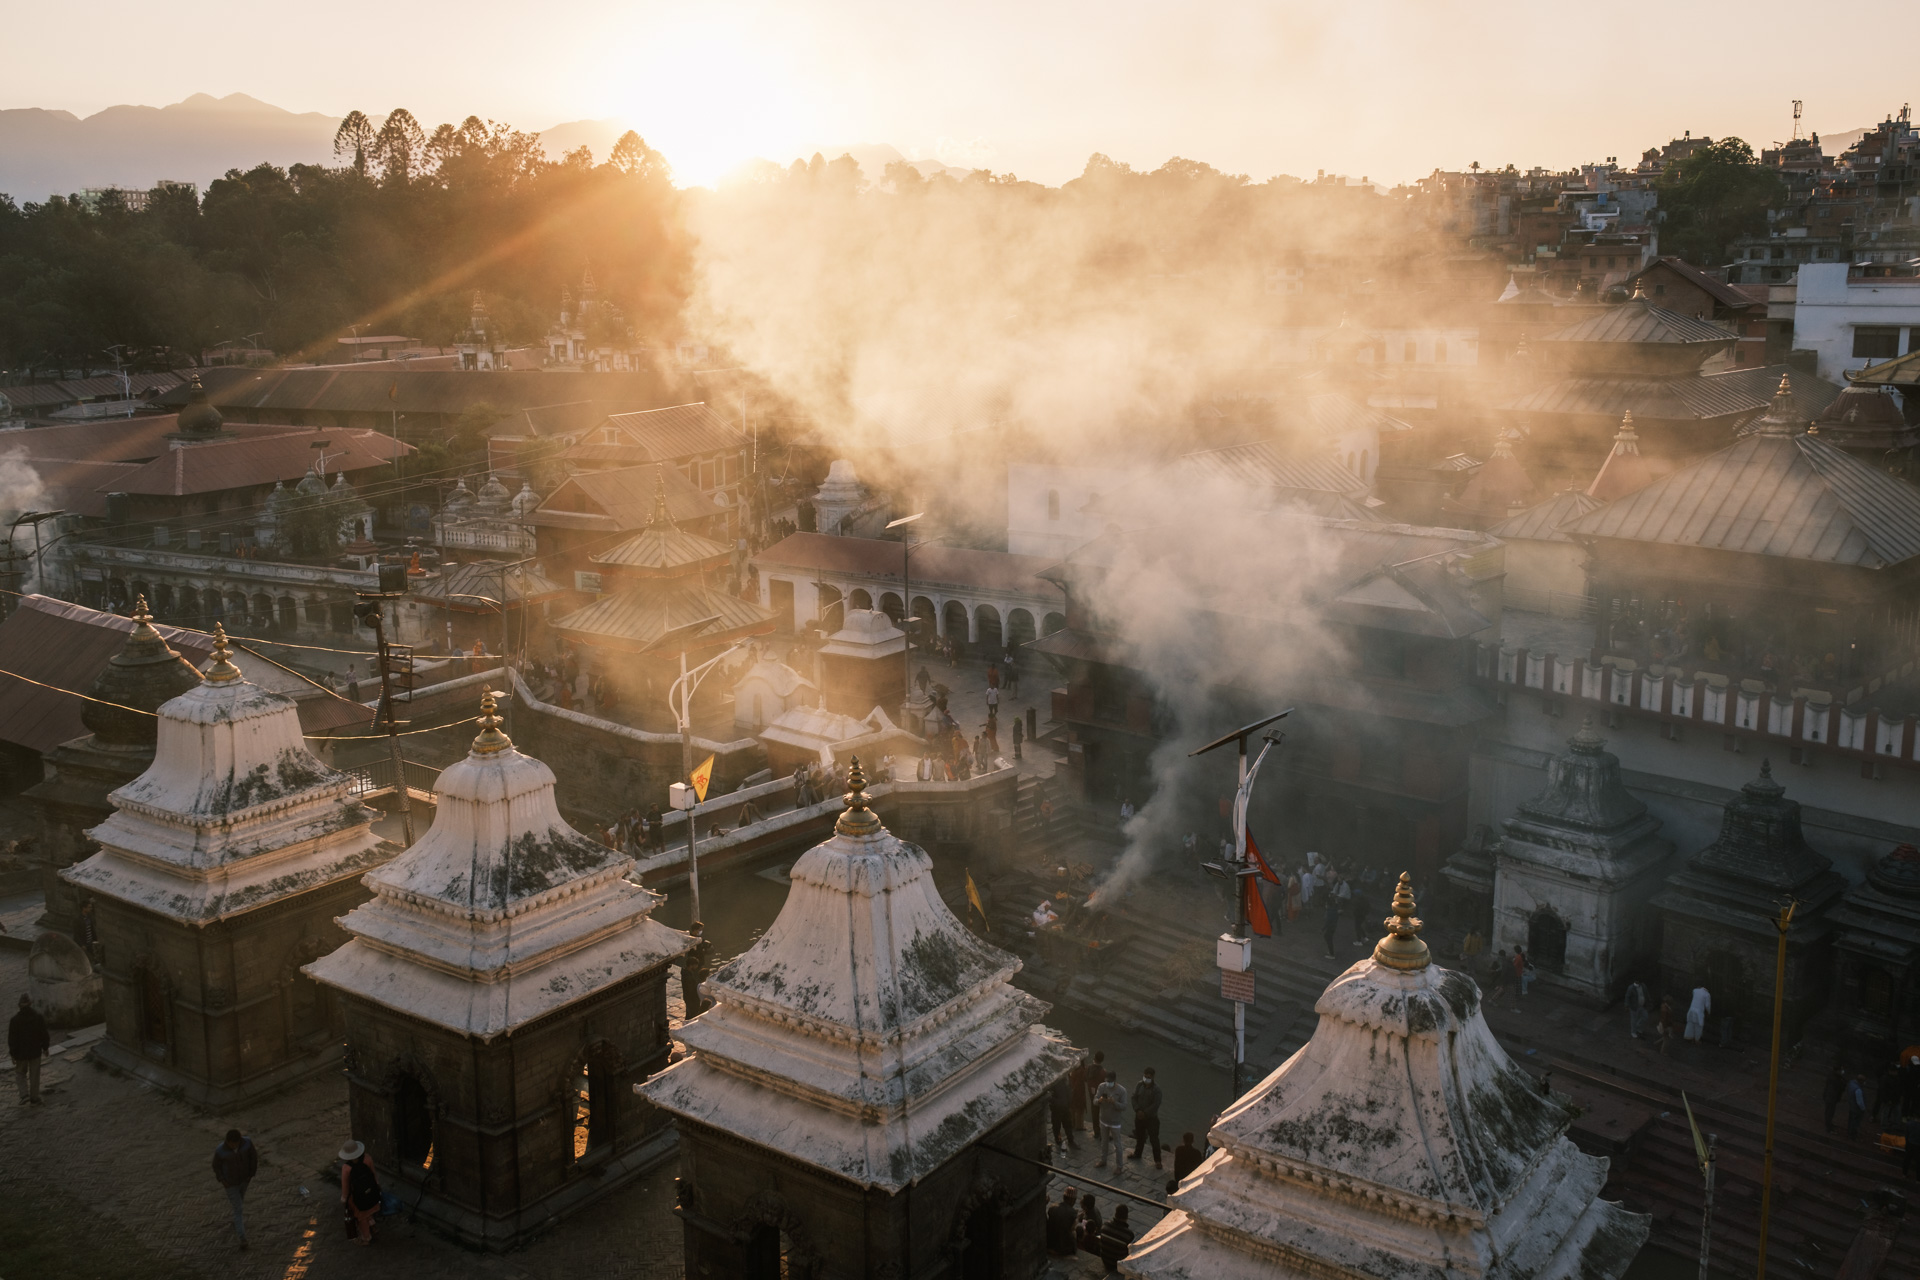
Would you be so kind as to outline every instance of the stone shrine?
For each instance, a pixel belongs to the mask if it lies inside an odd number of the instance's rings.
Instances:
[[[1618,757],[1607,751],[1589,716],[1570,741],[1568,752],[1550,761],[1546,789],[1518,806],[1498,847],[1492,948],[1507,955],[1515,944],[1524,946],[1544,983],[1603,1007],[1624,989],[1636,964],[1657,955],[1660,929],[1647,904],[1663,884],[1675,848],[1657,835],[1661,823],[1623,785]]]
[[[1121,1273],[1158,1280],[1276,1280],[1311,1277],[1369,1277],[1391,1280],[1618,1280],[1647,1238],[1651,1219],[1599,1198],[1609,1162],[1580,1152],[1564,1134],[1575,1114],[1510,1060],[1483,1021],[1478,987],[1468,976],[1432,965],[1405,875],[1401,876],[1386,939],[1328,987],[1316,1005],[1319,1024],[1309,1044],[1219,1118],[1208,1136],[1215,1150],[1171,1197],[1172,1211],[1135,1242]]]
[[[875,708],[897,709],[905,699],[907,684],[905,665],[906,636],[883,611],[868,609],[847,609],[842,627],[827,637],[817,651],[823,707],[849,716],[864,716]]]
[[[59,873],[98,848],[86,832],[112,816],[110,793],[138,778],[154,761],[158,730],[155,712],[165,703],[200,684],[200,673],[174,650],[153,626],[145,597],[140,596],[131,615],[133,627],[122,650],[112,658],[87,690],[92,700],[82,704],[81,721],[91,732],[66,742],[47,753],[50,774],[23,794],[39,811],[48,864],[44,880],[46,912],[41,925],[77,937],[80,931],[81,898]]]
[[[1864,1066],[1884,1062],[1915,1039],[1916,1028],[1920,1028],[1920,849],[1903,843],[1875,862],[1867,871],[1865,882],[1851,889],[1832,913],[1842,1015],[1847,1019],[1843,1040]]]
[[[139,777],[111,794],[115,814],[91,832],[101,851],[61,874],[75,890],[92,897],[104,961],[102,973],[107,1035],[96,1052],[109,1064],[182,1092],[200,1105],[223,1106],[265,1092],[339,1060],[337,1011],[299,968],[343,939],[335,917],[366,897],[358,877],[397,852],[370,830],[375,814],[354,800],[350,778],[325,766],[306,749],[294,700],[251,684],[232,663],[224,630],[216,624],[214,652],[203,682],[159,707],[155,761]]]
[[[1832,925],[1826,916],[1846,889],[1846,881],[1803,838],[1799,802],[1788,800],[1763,759],[1759,776],[1725,807],[1720,838],[1690,859],[1652,901],[1662,920],[1660,966],[1662,983],[1681,1010],[1692,987],[1704,984],[1711,994],[1713,1022],[1732,1015],[1741,1034],[1758,1039],[1771,1026],[1778,932],[1772,921],[1790,895],[1798,903],[1788,935],[1784,1023],[1791,1040],[1824,1000],[1829,987]]]
[[[352,940],[306,968],[343,1003],[352,1135],[423,1216],[469,1244],[500,1250],[612,1191],[671,1154],[674,1139],[665,1117],[635,1096],[632,1086],[666,1064],[669,1050],[665,980],[668,967],[693,946],[691,938],[650,918],[661,897],[626,878],[634,860],[573,830],[557,811],[553,770],[512,747],[488,692],[470,754],[440,774],[434,825],[414,846],[364,879],[373,897],[340,920]]]
[[[687,1275],[773,1280],[783,1277],[1032,1277],[1044,1266],[1044,1173],[1027,1160],[1047,1145],[1045,1092],[1073,1063],[1071,1046],[1037,1023],[1048,1007],[1010,985],[1021,963],[967,931],[941,901],[926,853],[888,833],[870,807],[858,759],[835,833],[792,866],[790,894],[779,916],[752,948],[719,970],[705,986],[715,1005],[680,1030],[691,1054],[640,1089],[675,1118],[681,1133],[680,1203]]]

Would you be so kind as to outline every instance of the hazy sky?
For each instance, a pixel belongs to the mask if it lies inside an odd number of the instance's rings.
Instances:
[[[1763,143],[1789,135],[1791,97],[1804,98],[1809,128],[1836,132],[1875,122],[1919,94],[1920,73],[1888,47],[1875,65],[1873,31],[1912,31],[1912,0],[1849,0],[1819,8],[1768,0],[1738,6],[1683,0],[1620,21],[1568,4],[1435,0],[1186,0],[977,0],[970,4],[902,4],[897,0],[689,3],[578,0],[565,6],[408,0],[340,8],[272,3],[244,10],[203,0],[91,0],[78,6],[16,5],[7,22],[15,50],[87,49],[87,57],[14,57],[0,90],[0,105],[59,107],[85,114],[120,101],[162,106],[196,92],[243,92],[297,111],[385,110],[403,104],[429,125],[475,113],[534,129],[577,118],[622,117],[665,153],[684,180],[707,181],[754,154],[782,160],[818,145],[884,140],[908,152],[1054,182],[1075,175],[1093,150],[1148,168],[1176,153],[1254,176],[1331,170],[1390,182],[1472,162],[1564,165],[1637,151],[1686,129]]]

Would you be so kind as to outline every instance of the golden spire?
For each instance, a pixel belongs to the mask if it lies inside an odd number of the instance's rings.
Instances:
[[[142,594],[136,596],[134,608],[130,616],[135,625],[131,636],[132,640],[156,640],[161,638],[158,633],[152,626],[152,618],[146,597]]]
[[[482,730],[473,741],[472,750],[475,754],[490,755],[509,749],[512,745],[507,735],[499,729],[503,719],[496,712],[496,692],[489,689],[483,692],[481,702],[481,714],[477,721]]]
[[[1409,873],[1403,872],[1399,878],[1392,905],[1393,915],[1384,920],[1389,935],[1374,948],[1374,961],[1381,966],[1409,972],[1421,970],[1429,966],[1431,958],[1428,946],[1417,936],[1424,923],[1414,916],[1415,906]]]
[[[213,635],[214,641],[210,664],[203,675],[209,683],[222,684],[243,680],[243,674],[231,660],[231,649],[222,623],[216,622]]]
[[[664,478],[665,466],[663,462],[656,466],[656,478],[654,510],[649,521],[650,525],[672,526],[673,522],[668,509],[667,502],[666,487]]]
[[[851,758],[847,780],[848,790],[844,797],[845,808],[835,824],[835,833],[854,836],[872,835],[882,830],[882,823],[869,807],[870,801],[864,790],[867,781],[857,756]]]

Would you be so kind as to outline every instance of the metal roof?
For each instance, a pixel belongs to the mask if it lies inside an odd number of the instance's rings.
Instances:
[[[1920,555],[1920,490],[1880,471],[1813,435],[1756,432],[1566,526],[1568,532],[1580,537],[1607,538],[1773,556],[1868,568],[1884,568]]]
[[[1850,382],[1857,385],[1907,387],[1920,388],[1920,347],[1907,354],[1845,375]]]
[[[1628,278],[1626,283],[1630,285],[1651,274],[1659,267],[1663,267],[1707,294],[1722,305],[1738,309],[1744,309],[1758,304],[1764,306],[1766,299],[1764,285],[1759,297],[1748,295],[1723,281],[1708,275],[1679,257],[1662,256],[1643,270]]]
[[[772,611],[730,593],[687,585],[651,585],[620,590],[551,623],[554,628],[587,643],[601,643],[635,651],[649,648],[672,630],[712,616],[718,619],[698,634],[702,647],[730,639],[774,630]]]
[[[1720,324],[1687,316],[1635,298],[1602,314],[1566,327],[1538,340],[1544,343],[1602,343],[1654,345],[1732,344],[1739,336]]]
[[[111,481],[115,491],[151,495],[180,496],[225,491],[302,478],[322,453],[326,455],[325,469],[331,474],[363,471],[384,465],[414,450],[391,436],[368,430],[300,430],[226,440],[214,440],[170,449],[138,469]]]
[[[656,522],[647,526],[640,533],[610,549],[590,556],[592,563],[632,570],[649,570],[664,574],[683,570],[688,571],[727,560],[732,554],[731,549],[717,542],[680,529],[673,524]]]
[[[1193,476],[1225,479],[1263,488],[1364,496],[1366,484],[1344,466],[1325,456],[1284,452],[1271,441],[1261,441],[1181,455],[1177,464]]]
[[[507,414],[564,401],[597,400],[645,403],[666,399],[663,379],[655,373],[538,373],[329,368],[254,369],[241,367],[218,367],[200,371],[211,402],[225,413],[241,410],[457,414],[482,405]],[[160,399],[173,406],[185,403],[187,391],[177,386]]]
[[[641,465],[601,471],[577,473],[562,483],[527,517],[527,524],[578,527],[579,517],[610,519],[616,529],[642,528],[652,518],[661,469],[658,465]],[[708,521],[724,510],[674,466],[664,470],[668,512],[676,522]],[[548,519],[571,516],[576,519]]]
[[[492,607],[473,597],[502,600],[510,607],[521,607],[562,596],[568,589],[539,572],[538,567],[529,565],[506,565],[501,562],[480,561],[447,567],[437,576],[419,581],[410,587],[412,595],[425,599],[439,600],[469,598],[452,604],[453,609],[490,613]]]
[[[1607,375],[1566,378],[1547,383],[1507,403],[1504,408],[1517,413],[1580,414],[1618,418],[1631,411],[1637,419],[1656,421],[1697,421],[1756,414],[1766,408],[1781,376],[1790,369],[1783,364],[1707,374],[1660,378]],[[1808,412],[1818,414],[1839,392],[1837,385],[1803,374],[1795,378],[1796,397]]]
[[[646,456],[634,460],[662,462],[701,454],[731,451],[745,448],[748,442],[745,434],[702,402],[676,406],[610,415],[605,425],[618,431]]]
[[[1603,505],[1601,500],[1576,490],[1561,492],[1491,527],[1488,531],[1503,539],[1550,541],[1571,541],[1562,530],[1565,525]]]

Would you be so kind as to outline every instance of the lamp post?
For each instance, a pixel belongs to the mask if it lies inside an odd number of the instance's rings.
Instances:
[[[1756,1280],[1765,1280],[1770,1213],[1775,1126],[1788,936],[1797,902],[1790,898],[1778,914],[1769,921],[1777,930],[1776,984],[1763,1168],[1762,1196]]]
[[[1249,766],[1246,742],[1251,735],[1291,714],[1290,708],[1231,732],[1189,753],[1190,758],[1203,755],[1229,743],[1237,744],[1238,778],[1233,814],[1234,861],[1231,865],[1205,864],[1210,873],[1235,880],[1236,920],[1233,934],[1222,936],[1217,952],[1223,961],[1232,958],[1240,971],[1251,974],[1251,946],[1246,909],[1246,877],[1260,875],[1258,867],[1249,865],[1246,836],[1248,803],[1255,778],[1268,752],[1284,739],[1277,731],[1269,730],[1263,737],[1262,750]],[[1234,997],[1235,1033],[1232,1080],[1232,1099],[1238,1100],[1245,1056],[1245,1011],[1252,994],[1248,991],[1249,1001]]]
[[[739,648],[737,643],[690,671],[687,665],[688,642],[720,618],[718,614],[668,629],[648,650],[658,650],[678,646],[680,675],[668,691],[667,697],[681,737],[683,782],[679,784],[685,805],[674,805],[687,814],[688,868],[691,912],[694,920],[702,920],[697,865],[696,809],[698,798],[692,787],[691,698],[698,685],[716,664]]]
[[[926,513],[922,511],[889,522],[883,529],[902,528],[903,562],[903,584],[902,613],[903,629],[906,633],[906,643],[903,649],[903,702],[910,696],[912,673],[913,608],[911,590],[910,568],[911,542],[909,525],[922,519]]]
[[[377,566],[377,591],[359,592],[354,614],[361,624],[375,630],[381,682],[380,716],[386,724],[405,841],[409,847],[415,841],[409,794],[398,736],[399,723],[393,706],[388,643],[384,629],[384,601],[400,599],[406,594],[407,566],[403,563],[383,563]]]

